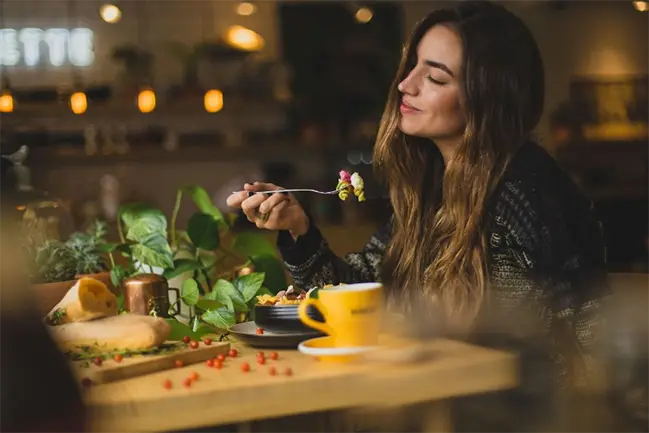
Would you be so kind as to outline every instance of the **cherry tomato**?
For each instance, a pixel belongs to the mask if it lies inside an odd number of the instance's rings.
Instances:
[[[199,379],[199,374],[196,372],[192,372],[189,377],[192,381],[195,381]]]
[[[208,359],[206,362],[207,367],[214,367],[215,363],[216,362],[212,359]]]
[[[123,356],[120,354],[118,354],[114,356],[114,357],[115,362],[119,362],[118,363],[122,361],[123,360]]]
[[[257,328],[256,330],[256,334],[261,335],[265,332],[264,331],[263,328]]]
[[[203,341],[205,345],[211,345],[212,343],[212,342],[211,338],[205,338]]]
[[[259,351],[257,354],[257,357],[265,357],[265,355],[263,351]]]
[[[188,388],[191,387],[192,383],[193,382],[191,378],[187,378],[183,380],[183,385]]]
[[[196,341],[191,341],[190,343],[190,347],[193,349],[197,349],[199,347],[199,343]]]
[[[102,360],[100,357],[96,357],[95,359],[94,357],[93,363],[98,366],[101,366],[103,361]]]
[[[287,368],[285,371],[285,375],[290,376],[292,376],[293,373],[291,368]]]
[[[229,352],[229,356],[235,358],[233,357],[237,357],[238,353],[239,352],[235,349],[231,349]]]
[[[217,356],[217,360],[224,361],[226,357],[225,354],[220,354]]]
[[[271,366],[269,369],[269,373],[271,376],[275,376],[277,373],[277,372],[276,368]]]
[[[189,344],[191,340],[192,339],[188,336],[184,336],[183,338],[183,342],[187,344]]]
[[[242,372],[249,372],[250,370],[250,365],[247,363],[243,363],[242,365],[241,363],[241,368]]]
[[[276,352],[271,352],[270,357],[273,360],[277,360],[278,358],[278,353]]]
[[[172,384],[171,380],[168,379],[163,382],[163,387],[166,389],[170,389],[172,388]]]
[[[215,364],[215,368],[220,369],[223,367],[223,364],[221,360],[217,360]]]
[[[257,360],[258,364],[263,365],[266,363],[266,359],[263,357],[258,357]]]
[[[175,360],[175,366],[178,368],[183,367],[183,365],[184,365],[182,360],[178,359],[179,360]]]

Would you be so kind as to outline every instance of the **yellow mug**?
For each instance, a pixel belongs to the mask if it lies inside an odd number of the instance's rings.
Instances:
[[[318,292],[319,299],[308,298],[301,302],[298,309],[299,316],[302,322],[315,329],[330,335],[333,340],[334,347],[372,346],[377,344],[381,325],[383,308],[383,286],[379,283],[359,283],[355,284],[341,285],[323,289]],[[325,321],[324,323],[313,320],[307,314],[308,306],[314,306],[320,311]]]

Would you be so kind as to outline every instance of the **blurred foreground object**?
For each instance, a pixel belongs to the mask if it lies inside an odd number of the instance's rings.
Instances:
[[[57,349],[35,309],[21,255],[15,253],[20,250],[22,241],[13,212],[13,206],[8,206],[4,192],[4,167],[3,170],[3,184],[0,245],[0,331],[1,405],[0,430],[11,432],[79,432],[85,430],[85,411],[79,391],[63,355]]]

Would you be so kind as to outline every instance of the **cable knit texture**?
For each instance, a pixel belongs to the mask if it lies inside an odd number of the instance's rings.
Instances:
[[[512,316],[532,316],[552,345],[551,356],[560,367],[560,376],[573,372],[572,362],[566,362],[567,355],[580,363],[580,371],[588,371],[591,364],[588,359],[596,342],[597,329],[601,322],[598,312],[601,302],[608,290],[603,235],[591,201],[584,197],[577,186],[546,151],[534,143],[526,143],[515,155],[489,203],[486,222],[488,245],[488,262],[491,286],[489,300],[502,321],[503,313],[511,312]],[[278,237],[278,247],[296,285],[306,288],[326,284],[380,281],[381,261],[391,234],[391,223],[379,228],[361,252],[348,254],[343,259],[334,255],[318,229],[312,224],[306,234],[294,241],[288,233],[282,231]]]

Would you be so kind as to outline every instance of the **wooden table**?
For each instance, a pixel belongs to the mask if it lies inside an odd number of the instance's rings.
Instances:
[[[224,424],[243,423],[255,420],[323,411],[383,406],[403,406],[426,402],[431,404],[429,423],[425,427],[425,431],[450,431],[451,427],[444,404],[450,398],[484,392],[511,388],[517,385],[516,358],[511,354],[448,340],[434,340],[425,344],[431,356],[420,362],[411,364],[397,364],[380,361],[346,364],[321,362],[293,350],[278,351],[279,359],[260,366],[255,362],[258,350],[235,344],[241,354],[236,358],[227,360],[221,370],[199,364],[90,388],[85,396],[92,418],[92,431],[154,431],[177,430]],[[201,376],[189,389],[182,386],[182,381],[193,371]],[[239,367],[244,361],[251,364],[251,372],[243,373]],[[162,384],[165,379],[173,380],[173,389],[165,390]],[[278,376],[272,376],[267,372],[272,364],[277,368]],[[287,376],[283,373],[288,366],[293,370],[293,376]]]

